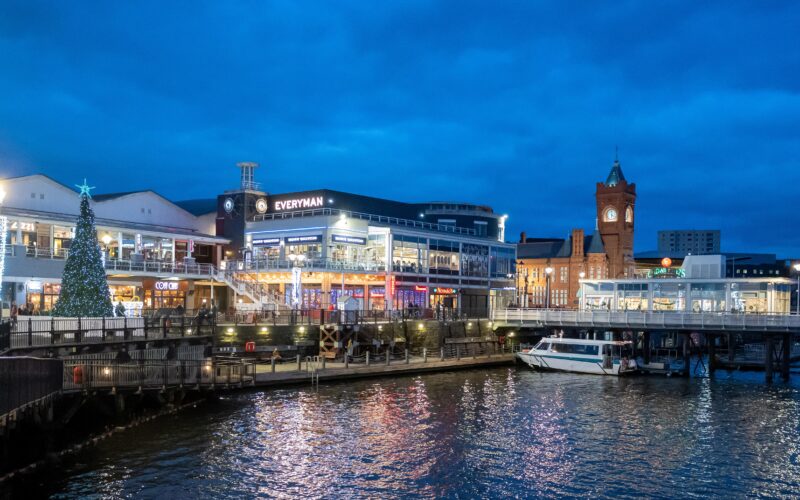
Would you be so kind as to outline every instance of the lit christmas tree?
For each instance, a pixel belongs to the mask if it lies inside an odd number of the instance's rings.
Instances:
[[[75,236],[71,244],[62,279],[59,299],[53,310],[53,315],[63,317],[90,317],[113,316],[113,309],[99,244],[97,238],[94,222],[94,214],[89,202],[91,189],[84,180],[83,186],[79,186],[81,199],[80,214],[76,226]]]

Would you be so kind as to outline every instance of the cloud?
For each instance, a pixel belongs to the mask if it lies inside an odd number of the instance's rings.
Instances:
[[[323,187],[406,200],[455,199],[488,204],[509,215],[509,234],[564,235],[571,227],[594,227],[594,183],[605,178],[619,144],[624,171],[639,190],[636,250],[654,249],[657,229],[706,226],[723,229],[723,247],[738,250],[761,250],[796,256],[800,237],[795,235],[800,216],[793,206],[799,171],[800,52],[793,50],[800,13],[797,3],[695,2],[588,4],[581,2],[522,2],[499,5],[461,0],[370,5],[359,2],[301,4],[290,2],[80,4],[5,2],[0,9],[0,147],[0,173],[17,174],[42,171],[66,182],[87,176],[104,191],[151,187],[174,199],[208,196],[236,183],[236,161],[260,161],[260,180],[273,192]]]

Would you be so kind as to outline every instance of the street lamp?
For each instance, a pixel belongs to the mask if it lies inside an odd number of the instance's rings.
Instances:
[[[800,315],[800,262],[793,264],[793,267],[797,274],[798,286],[797,291],[797,295],[796,314]]]
[[[551,276],[554,270],[552,267],[548,266],[545,268],[546,280],[546,289],[545,306],[546,310],[550,308],[550,284]]]

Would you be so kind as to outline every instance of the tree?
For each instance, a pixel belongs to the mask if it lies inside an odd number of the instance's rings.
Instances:
[[[90,197],[89,190],[94,188],[87,187],[85,179],[81,188],[80,215],[76,224],[75,236],[71,243],[63,274],[59,298],[53,310],[54,316],[69,317],[96,317],[113,315],[113,306],[111,300],[100,248],[97,238],[94,222],[94,214],[89,201]]]

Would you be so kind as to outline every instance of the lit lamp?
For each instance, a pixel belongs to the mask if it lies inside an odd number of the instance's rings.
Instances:
[[[794,271],[795,270],[797,274],[798,283],[797,294],[796,314],[800,315],[800,262],[793,264]]]
[[[101,241],[103,242],[104,246],[104,251],[108,253],[108,247],[110,243],[112,240],[111,236],[109,234],[105,234],[102,238]]]
[[[546,280],[546,288],[545,306],[548,310],[550,306],[550,284],[551,276],[554,270],[552,267],[549,266],[545,268]]]

